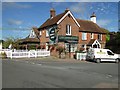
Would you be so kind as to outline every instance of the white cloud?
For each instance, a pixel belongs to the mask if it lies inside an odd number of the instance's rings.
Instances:
[[[31,8],[31,5],[19,3],[13,2],[6,2],[1,5],[5,8],[7,7],[7,8],[11,7],[16,8],[24,8],[22,9],[27,8]]]
[[[102,27],[106,26],[111,23],[111,20],[105,19],[99,19],[101,20],[97,20],[97,24]]]
[[[85,7],[85,3],[78,3],[76,4],[71,6],[70,9],[72,12],[79,13],[83,13],[84,12],[86,8]]]
[[[24,21],[12,19],[9,19],[8,22],[9,25],[21,25],[23,22]]]

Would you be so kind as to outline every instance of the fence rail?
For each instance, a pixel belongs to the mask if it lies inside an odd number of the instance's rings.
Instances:
[[[50,51],[42,50],[29,50],[31,51],[25,50],[5,50],[1,52],[5,52],[8,58],[28,58],[35,57],[33,58],[39,57],[50,56]]]
[[[120,54],[118,54],[119,59],[120,58]]]

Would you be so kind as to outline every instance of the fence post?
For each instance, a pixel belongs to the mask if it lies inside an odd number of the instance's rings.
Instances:
[[[10,57],[12,60],[12,50],[10,50]]]
[[[28,51],[28,58],[30,58],[30,51]]]
[[[37,49],[35,52],[35,59],[37,56]]]

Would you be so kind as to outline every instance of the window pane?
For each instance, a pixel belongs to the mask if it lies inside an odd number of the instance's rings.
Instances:
[[[71,26],[70,25],[66,25],[66,35],[71,35]]]
[[[87,40],[87,33],[82,33],[82,40]]]

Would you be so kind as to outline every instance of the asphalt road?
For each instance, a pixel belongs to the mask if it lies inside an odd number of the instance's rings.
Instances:
[[[2,87],[5,88],[118,88],[118,64],[112,63],[103,63],[99,64],[91,62],[78,61],[66,60],[68,61],[52,60],[51,58],[51,60],[47,58],[48,59],[32,60],[27,59],[25,60],[16,60],[18,59],[12,60],[3,60],[2,63]]]

